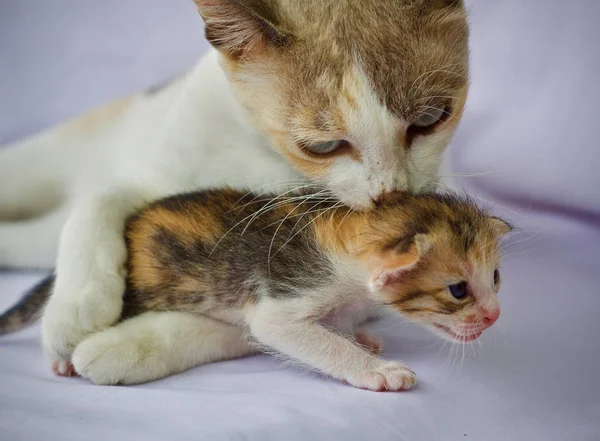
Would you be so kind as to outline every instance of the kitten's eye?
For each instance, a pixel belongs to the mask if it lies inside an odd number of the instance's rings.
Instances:
[[[494,285],[498,285],[498,284],[500,281],[500,274],[498,269],[497,268],[494,272],[493,278],[494,282]]]
[[[426,128],[431,127],[438,123],[443,117],[447,112],[445,109],[439,109],[431,109],[427,111],[427,113],[422,114],[419,118],[412,122],[412,126],[419,128]]]
[[[316,154],[326,154],[331,153],[350,144],[344,140],[337,140],[333,141],[322,142],[314,144],[304,144],[303,147],[310,152]]]
[[[448,288],[450,292],[455,298],[460,299],[464,298],[468,293],[468,286],[467,282],[460,282],[456,284],[449,285]]]

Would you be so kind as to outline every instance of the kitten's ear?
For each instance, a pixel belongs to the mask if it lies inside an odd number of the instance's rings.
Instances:
[[[500,218],[496,217],[491,217],[490,219],[492,226],[493,230],[500,236],[504,236],[508,234],[513,231],[514,227],[507,222]]]
[[[265,44],[280,46],[287,44],[291,37],[276,26],[276,16],[272,8],[266,0],[195,0],[199,12],[205,23],[205,34],[208,41],[221,52],[229,56],[237,58]]]
[[[401,280],[403,275],[410,270],[415,267],[420,260],[431,248],[433,244],[431,237],[425,234],[417,234],[409,238],[401,240],[401,245],[385,250],[376,258],[371,270],[372,277],[370,283],[372,291],[380,290]]]

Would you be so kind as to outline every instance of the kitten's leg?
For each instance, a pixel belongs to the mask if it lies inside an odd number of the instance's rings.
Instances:
[[[357,343],[375,355],[377,355],[381,353],[383,349],[383,344],[380,340],[364,330],[361,329],[354,332],[354,337]]]
[[[90,336],[77,346],[73,355],[73,365],[79,374],[97,384],[105,385],[142,383],[162,378],[172,374],[178,373],[204,363],[239,357],[250,354],[253,350],[246,339],[241,328],[205,316],[179,312],[147,312]]]
[[[264,301],[247,312],[251,332],[259,342],[324,373],[357,387],[377,391],[410,389],[415,383],[415,374],[401,363],[382,360],[348,338],[327,328],[313,318],[299,317],[297,308],[290,308],[287,302],[273,301]]]

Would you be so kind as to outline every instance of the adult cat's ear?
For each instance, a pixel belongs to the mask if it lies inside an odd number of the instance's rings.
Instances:
[[[431,237],[426,234],[417,234],[411,237],[402,239],[398,244],[393,247],[388,247],[378,256],[374,260],[371,270],[371,279],[370,283],[372,291],[380,290],[401,280],[404,274],[414,268],[425,254],[431,249],[433,242]]]
[[[199,12],[205,23],[205,34],[208,41],[221,52],[229,56],[237,58],[265,45],[280,46],[287,45],[292,37],[279,28],[275,12],[272,8],[272,3],[265,0],[195,0]]]

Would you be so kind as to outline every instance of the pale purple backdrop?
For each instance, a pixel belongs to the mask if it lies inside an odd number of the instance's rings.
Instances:
[[[39,349],[38,327],[0,340],[0,439],[103,440],[110,438],[135,440],[194,439],[221,440],[377,440],[588,441],[600,439],[600,193],[599,105],[600,101],[600,1],[514,0],[469,2],[472,26],[472,87],[465,115],[449,154],[455,172],[482,175],[460,179],[458,184],[485,200],[522,229],[507,248],[501,297],[504,313],[495,328],[483,336],[480,355],[467,354],[465,361],[444,366],[449,350],[435,344],[436,339],[416,327],[388,320],[374,325],[388,345],[387,357],[403,359],[418,372],[422,386],[410,394],[376,394],[354,390],[319,377],[280,367],[280,363],[265,356],[205,366],[175,377],[136,388],[96,388],[83,381],[52,378]],[[115,98],[159,83],[193,64],[206,47],[200,22],[191,0],[27,0],[3,0],[0,4],[0,143],[5,143]],[[8,306],[37,276],[9,273],[0,275],[0,309]]]

